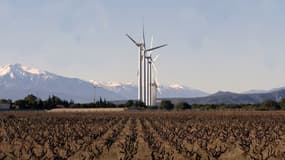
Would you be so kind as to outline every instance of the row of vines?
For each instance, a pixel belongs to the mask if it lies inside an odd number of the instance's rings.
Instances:
[[[278,160],[285,159],[285,112],[266,112],[244,111],[202,111],[198,112],[192,111],[190,112],[137,112],[103,113],[51,113],[39,112],[35,113],[23,112],[7,112],[0,113],[0,159],[90,159],[147,160],[145,159],[158,160],[176,160],[203,159],[208,160],[229,159]]]

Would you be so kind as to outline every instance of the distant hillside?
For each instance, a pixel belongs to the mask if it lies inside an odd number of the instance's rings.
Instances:
[[[278,101],[285,97],[285,89],[281,89],[279,90],[274,91],[267,93],[263,93],[245,94],[241,94],[230,92],[218,92],[209,96],[196,98],[176,98],[170,99],[175,103],[179,101],[184,101],[190,104],[237,104],[251,104],[260,103],[266,100],[274,100]]]

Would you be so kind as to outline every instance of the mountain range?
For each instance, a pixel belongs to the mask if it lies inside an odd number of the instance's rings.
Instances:
[[[160,85],[159,88],[158,97],[163,98],[168,98],[187,97],[201,97],[209,95],[208,93],[195,89],[190,88],[186,86],[175,84],[171,84],[173,85]],[[138,90],[137,85],[136,85],[132,83],[128,83],[108,82],[102,82],[93,80],[89,81],[96,86],[101,87],[105,89],[127,98],[123,98],[126,99],[136,99]]]
[[[107,100],[116,101],[123,101],[137,98],[137,85],[131,83],[109,82],[105,82],[93,80],[88,81],[77,78],[71,78],[55,74],[50,72],[19,64],[13,64],[11,65],[5,65],[0,68],[0,99],[10,99],[15,100],[20,99],[29,94],[33,94],[41,99],[45,99],[49,96],[54,95],[66,100],[72,100],[76,102],[90,102],[100,97]],[[163,99],[170,99],[174,102],[183,101],[193,104],[217,104],[221,103],[228,104],[240,104],[259,103],[268,99],[279,101],[280,99],[285,98],[285,87],[268,90],[251,90],[243,93],[221,92],[221,91],[211,95],[205,92],[185,86],[177,84],[173,84],[171,85],[160,85],[159,87],[158,98]]]
[[[77,78],[72,78],[66,77],[59,75],[46,71],[31,67],[19,64],[13,64],[11,65],[5,65],[0,68],[0,98],[10,99],[14,100],[22,98],[29,94],[33,94],[40,98],[45,99],[49,96],[54,95],[66,100],[73,100],[76,102],[90,102],[94,100],[94,96],[97,100],[100,97],[104,99],[111,100],[119,100],[136,99],[137,95],[137,86],[131,83],[106,82],[102,82],[94,80],[87,81]],[[160,92],[158,93],[158,97],[163,98],[169,98],[176,97],[174,98],[187,97],[200,97],[209,95],[208,93],[180,85],[177,84],[173,85],[160,85]]]
[[[271,91],[263,91],[260,93],[255,93],[257,92],[251,93],[243,93],[223,92],[218,92],[214,94],[207,96],[203,97],[191,98],[171,98],[172,102],[176,103],[180,101],[186,102],[190,104],[255,104],[260,103],[266,100],[272,100],[279,101],[284,98],[285,98],[285,91],[284,87],[279,89],[274,89]]]

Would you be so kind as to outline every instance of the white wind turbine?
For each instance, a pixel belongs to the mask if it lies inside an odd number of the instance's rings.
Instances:
[[[150,106],[154,106],[155,104],[158,86],[157,73],[158,72],[157,68],[155,64],[155,62],[159,56],[159,54],[152,58],[152,51],[150,51],[148,56],[146,56],[147,62],[147,96],[147,105]],[[150,47],[152,48],[153,44],[153,37],[152,35]],[[152,71],[152,66],[154,70],[154,72],[152,72]],[[152,81],[152,77],[154,77],[154,81]]]
[[[151,105],[154,106],[156,105],[157,93],[158,92],[160,93],[161,92],[160,87],[160,85],[158,79],[158,70],[155,64],[156,60],[158,59],[159,55],[158,55],[151,61],[153,62],[151,62],[154,69],[154,73],[153,78],[154,76],[154,80],[155,81],[151,82],[151,87],[153,91],[153,92],[150,93],[151,97]]]
[[[139,47],[138,66],[139,66],[138,69],[139,69],[138,74],[138,100],[141,101],[142,101],[142,64],[143,56],[145,48],[145,47],[144,43],[139,43],[135,41],[132,37],[127,34],[125,35],[138,47]]]
[[[143,102],[148,105],[149,97],[147,90],[147,85],[148,87],[146,74],[148,74],[146,70],[147,62],[146,64],[147,57],[146,59],[147,52],[150,52],[157,49],[167,46],[167,44],[162,45],[155,47],[151,47],[150,49],[146,49],[144,26],[143,27],[143,42],[139,43],[134,40],[130,35],[126,34],[127,37],[138,47],[139,47],[139,64],[138,89],[138,100]]]

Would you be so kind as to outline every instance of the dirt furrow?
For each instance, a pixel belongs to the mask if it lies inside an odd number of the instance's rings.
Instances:
[[[161,150],[159,154],[163,157],[165,157],[165,159],[172,158],[175,160],[184,160],[186,159],[183,155],[178,153],[176,149],[172,146],[171,145],[168,141],[163,140],[161,137],[152,126],[150,122],[149,121],[145,119],[144,122],[157,141],[158,142],[162,143],[161,147],[162,146]],[[166,154],[171,155],[167,157],[161,155]]]
[[[123,129],[121,129],[119,135],[115,138],[113,139],[114,141],[108,149],[108,147],[104,148],[104,150],[102,154],[98,157],[98,160],[118,160],[122,158],[124,154],[123,152],[122,154],[121,144],[123,144],[125,143],[125,139],[126,135],[128,135],[130,131],[130,119],[128,119],[127,123],[121,124],[124,125]]]
[[[139,160],[150,160],[151,158],[151,150],[148,145],[145,141],[143,137],[144,135],[143,136],[143,131],[141,123],[139,119],[137,117],[136,121],[138,137],[137,136],[138,148],[138,152],[135,156],[134,159]]]

